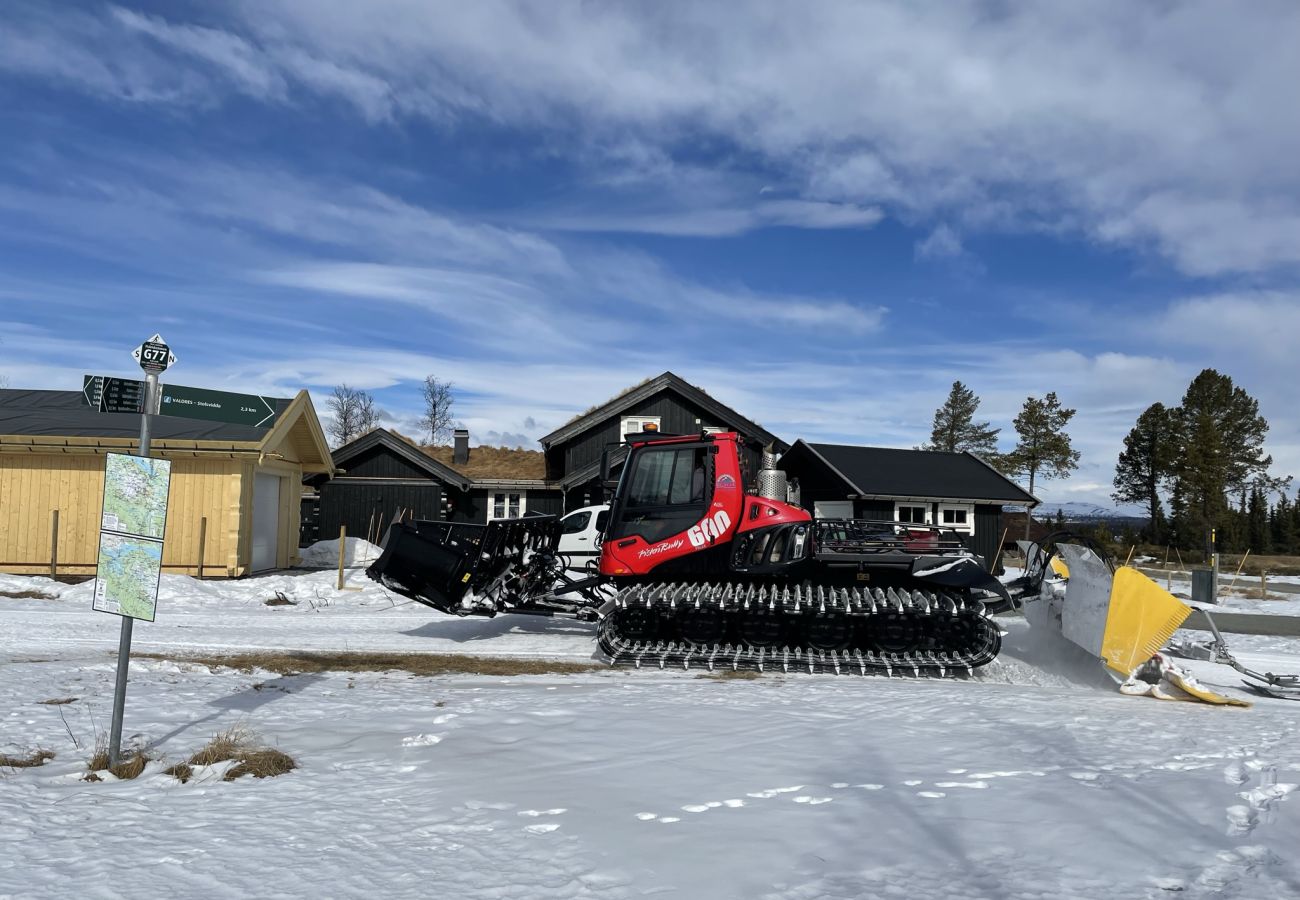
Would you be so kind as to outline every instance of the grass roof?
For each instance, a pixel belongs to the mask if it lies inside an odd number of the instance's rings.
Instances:
[[[545,460],[542,451],[488,446],[470,447],[468,462],[462,465],[453,464],[453,448],[445,446],[423,446],[421,450],[436,461],[472,479],[481,480],[545,479]]]

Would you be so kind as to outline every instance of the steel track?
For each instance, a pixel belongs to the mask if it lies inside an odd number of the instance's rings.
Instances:
[[[623,589],[613,601],[598,629],[598,646],[615,666],[801,672],[815,674],[945,676],[967,675],[996,658],[1002,634],[979,601],[948,592],[930,590],[834,588],[820,586],[756,587],[751,585],[645,584]]]

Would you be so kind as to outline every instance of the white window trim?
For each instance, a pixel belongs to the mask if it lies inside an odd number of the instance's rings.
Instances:
[[[925,511],[923,523],[915,523],[909,522],[903,524],[916,524],[933,525],[933,511],[932,504],[924,501],[906,500],[897,500],[894,505],[894,521],[898,522],[902,522],[900,516],[902,507],[923,507]]]
[[[973,534],[975,514],[974,504],[962,503],[939,503],[938,508],[938,523],[941,527],[953,529],[964,533]],[[966,522],[962,524],[945,524],[943,514],[945,510],[960,510],[966,512]]]
[[[522,517],[526,511],[526,496],[527,492],[524,490],[490,490],[487,495],[486,521],[491,521],[497,518],[494,514],[495,502],[497,496],[502,495],[519,494],[519,516]],[[503,503],[503,507],[508,509],[508,501]],[[510,518],[508,515],[499,518]]]
[[[644,430],[644,425],[650,423],[655,425],[656,429],[661,428],[661,416],[623,416],[620,420],[620,441],[626,440],[628,434],[635,434]],[[629,423],[636,423],[636,427],[629,431]]]

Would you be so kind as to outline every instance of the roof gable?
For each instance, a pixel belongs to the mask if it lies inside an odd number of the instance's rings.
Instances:
[[[792,453],[802,447],[814,458],[837,474],[855,492],[862,496],[930,497],[942,499],[980,500],[1011,503],[1038,503],[1037,499],[974,454],[814,443],[799,440]]]
[[[469,487],[470,479],[461,473],[439,462],[399,435],[387,429],[380,428],[371,431],[336,449],[332,454],[334,466],[346,470],[348,461],[359,457],[377,448],[384,448],[412,466],[434,478],[456,486],[463,490]]]
[[[669,371],[620,393],[605,403],[578,416],[539,440],[548,450],[553,445],[565,442],[614,416],[622,413],[663,391],[670,391],[704,409],[720,421],[751,438],[766,444],[774,444],[783,451],[788,445],[758,424],[718,401],[702,390],[688,383]]]

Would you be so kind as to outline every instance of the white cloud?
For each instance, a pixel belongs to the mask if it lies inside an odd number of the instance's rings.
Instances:
[[[938,259],[949,259],[962,256],[964,249],[960,238],[955,231],[945,223],[940,223],[924,240],[917,242],[914,253],[916,258],[929,260]]]
[[[626,162],[627,147],[642,147],[636,179],[686,163],[693,147],[712,147],[715,169],[778,175],[797,204],[825,202],[776,212],[695,204],[622,226],[684,234],[732,234],[768,216],[809,227],[861,227],[878,206],[911,222],[949,222],[956,228],[1065,230],[1130,247],[1152,248],[1192,275],[1265,271],[1300,263],[1300,118],[1290,114],[1300,61],[1293,49],[1300,7],[1282,1],[1253,3],[1248,13],[1212,0],[1170,4],[1096,3],[1085,10],[1064,4],[995,7],[973,0],[932,7],[902,2],[812,2],[799,8],[769,3],[683,7],[552,2],[543,16],[516,2],[421,3],[393,0],[364,4],[261,0],[236,7],[236,19],[219,28],[120,10],[110,16],[28,14],[13,17],[0,41],[0,66],[139,101],[206,104],[232,91],[280,104],[311,97],[343,99],[371,121],[427,116],[450,128],[469,120],[535,130],[555,151],[574,156],[612,151],[611,170]]]

